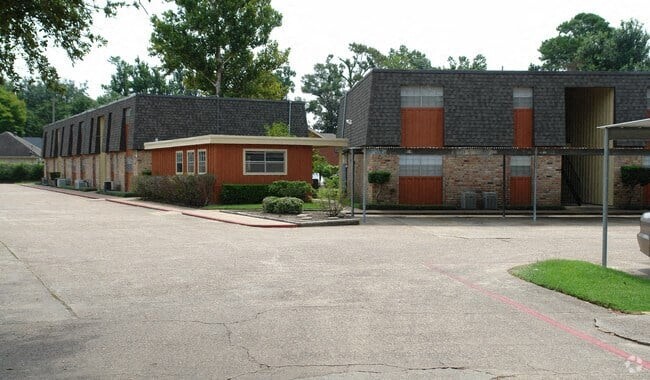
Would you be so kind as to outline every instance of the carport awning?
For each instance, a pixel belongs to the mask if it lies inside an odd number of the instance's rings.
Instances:
[[[609,135],[609,139],[650,139],[650,118],[637,120],[602,126],[599,126],[598,129],[607,129]]]

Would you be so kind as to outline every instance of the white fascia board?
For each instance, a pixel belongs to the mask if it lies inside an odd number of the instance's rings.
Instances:
[[[145,150],[159,149],[198,145],[221,144],[263,145],[280,145],[303,146],[328,147],[348,147],[348,140],[339,138],[330,139],[303,137],[280,137],[258,136],[219,135],[218,135],[206,135],[200,136],[152,142],[148,142],[144,144]]]

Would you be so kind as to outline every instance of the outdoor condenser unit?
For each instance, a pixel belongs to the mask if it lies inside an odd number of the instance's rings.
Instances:
[[[471,191],[465,191],[461,193],[461,209],[476,209],[476,193]]]
[[[483,192],[484,209],[488,209],[492,210],[497,209],[497,196],[496,192]]]

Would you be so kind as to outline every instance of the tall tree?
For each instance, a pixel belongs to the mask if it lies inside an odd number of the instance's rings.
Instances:
[[[188,95],[196,95],[196,91],[191,91],[186,88],[182,82],[182,73],[179,71],[167,75],[158,68],[151,66],[137,57],[132,65],[119,57],[110,57],[109,62],[113,64],[115,68],[115,72],[111,76],[109,84],[101,86],[106,92],[96,100],[101,104],[126,96],[133,94],[148,94],[177,95],[181,94]]]
[[[598,15],[587,13],[580,13],[570,20],[562,23],[557,27],[558,35],[542,42],[539,49],[542,66],[531,65],[530,69],[539,70],[617,71],[646,70],[650,69],[650,47],[648,43],[650,37],[641,23],[635,20],[623,21],[618,29],[611,27],[608,22]]]
[[[195,88],[217,96],[262,97],[283,98],[287,93],[280,90],[286,88],[274,73],[288,62],[288,51],[281,51],[270,39],[270,34],[273,29],[281,25],[281,15],[271,7],[270,0],[175,0],[177,9],[164,12],[161,17],[155,16],[151,18],[154,29],[151,38],[151,53],[160,57],[166,70],[171,71],[181,69],[186,72],[185,82]],[[277,89],[269,93],[269,86]]]
[[[78,86],[72,81],[57,82],[56,87],[62,89],[54,91],[41,81],[36,82],[25,79],[20,83],[17,95],[25,102],[27,109],[26,127],[25,134],[31,136],[38,136],[42,135],[42,127],[52,122],[54,108],[54,119],[59,120],[83,112],[96,106],[96,102],[87,95],[87,87],[85,83]]]
[[[478,54],[470,61],[469,57],[463,56],[459,56],[457,60],[453,57],[448,57],[449,70],[487,70],[487,63],[486,58],[482,54]]]
[[[47,50],[55,46],[63,49],[73,63],[84,57],[94,45],[105,43],[104,39],[90,30],[93,23],[93,16],[98,13],[102,13],[108,17],[115,15],[117,8],[126,4],[124,1],[105,0],[101,1],[73,0],[3,0],[0,10],[0,78],[7,77],[17,86],[21,78],[16,69],[17,60],[23,59],[30,74],[38,74],[43,82],[52,87],[57,86],[59,77],[56,70],[50,63],[46,55]]]
[[[314,128],[327,133],[335,133],[338,119],[338,115],[339,101],[342,96],[346,81],[342,73],[340,65],[333,61],[334,57],[330,53],[324,63],[319,63],[314,66],[314,73],[303,76],[302,81],[303,82],[302,91],[313,95],[317,98],[309,102],[307,107],[307,111],[313,113],[316,118]]]
[[[25,131],[26,113],[26,107],[25,102],[21,100],[11,91],[3,86],[0,86],[0,133],[8,131],[13,133],[19,136],[23,136]]]

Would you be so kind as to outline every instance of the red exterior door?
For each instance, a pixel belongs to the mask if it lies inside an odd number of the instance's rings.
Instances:
[[[510,177],[510,206],[531,206],[531,177]]]
[[[399,176],[399,203],[407,205],[442,205],[442,177]]]

